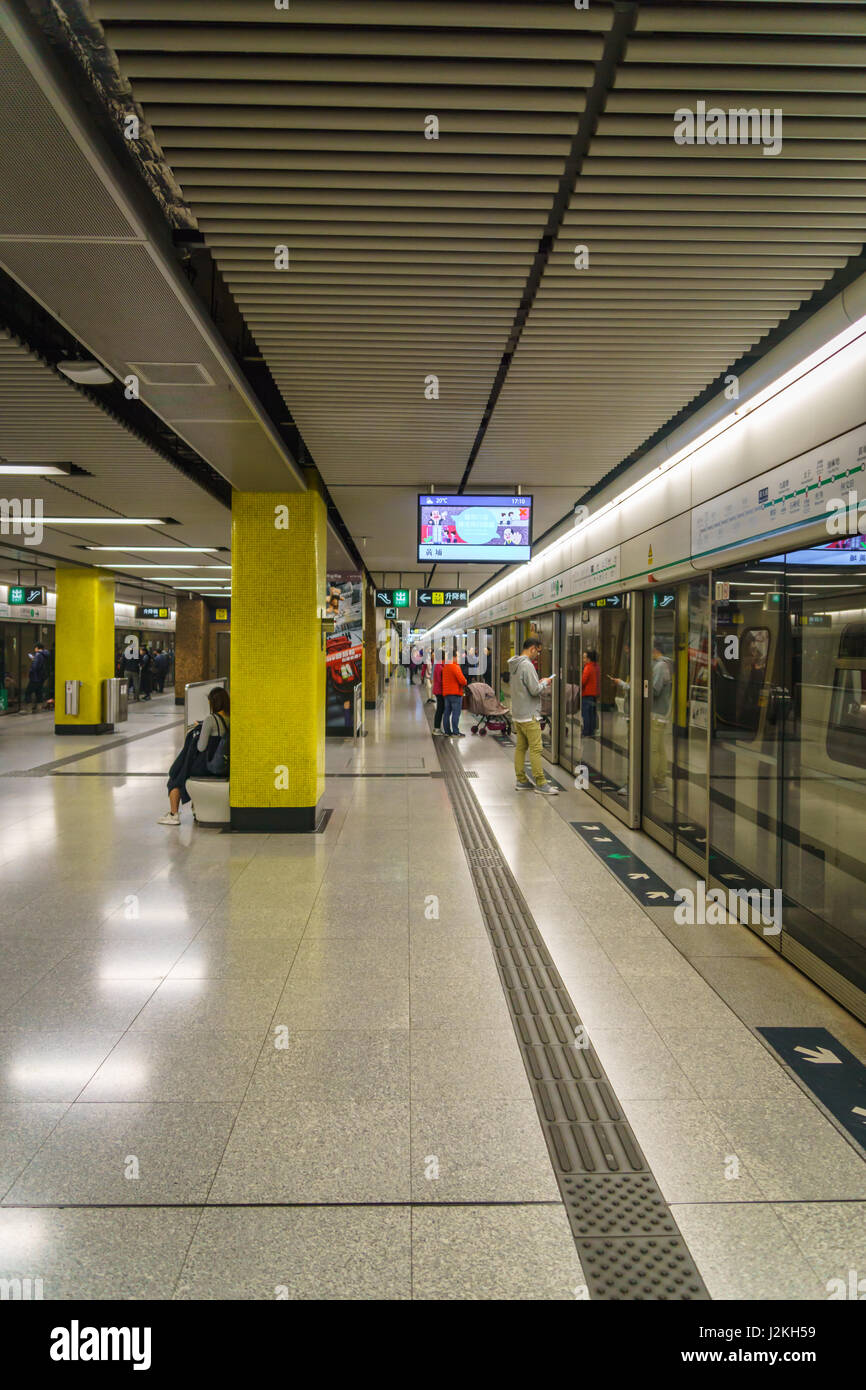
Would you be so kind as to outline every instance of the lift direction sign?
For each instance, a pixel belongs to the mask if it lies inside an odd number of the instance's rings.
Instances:
[[[467,604],[468,598],[468,590],[444,590],[418,589],[417,594],[417,603],[419,607],[428,606],[450,606]]]
[[[851,1053],[826,1029],[814,1027],[766,1027],[756,1029],[786,1064],[858,1143],[866,1149],[866,1065]]]
[[[583,823],[571,822],[572,826],[590,848],[594,851],[607,867],[642,905],[653,907],[676,907],[676,901],[673,889],[632,852],[617,836],[599,822]]]

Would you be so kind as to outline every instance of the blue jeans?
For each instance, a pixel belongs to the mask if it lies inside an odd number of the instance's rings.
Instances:
[[[583,734],[588,737],[593,736],[596,730],[596,696],[584,695],[582,701],[582,716]]]
[[[443,729],[445,734],[457,734],[459,730],[459,721],[462,705],[462,697],[458,695],[448,695],[443,698],[445,704],[443,722]]]

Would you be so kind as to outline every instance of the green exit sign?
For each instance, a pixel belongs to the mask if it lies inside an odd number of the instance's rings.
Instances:
[[[45,591],[43,587],[33,586],[10,586],[8,590],[8,604],[13,605],[45,605]]]
[[[397,607],[408,607],[410,602],[408,590],[395,589],[393,592],[393,602],[392,606]]]

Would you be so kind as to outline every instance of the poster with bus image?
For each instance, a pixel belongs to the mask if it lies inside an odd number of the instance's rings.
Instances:
[[[363,598],[362,581],[360,573],[329,572],[326,577],[325,617],[334,619],[334,631],[326,637],[326,735],[352,736],[355,688],[362,680],[363,664]]]

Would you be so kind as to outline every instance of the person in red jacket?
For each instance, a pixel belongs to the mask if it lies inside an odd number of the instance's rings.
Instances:
[[[432,690],[436,705],[433,731],[434,735],[443,736],[442,723],[445,705],[442,683],[442,673],[444,662],[444,652],[438,652],[433,665],[432,676]]]
[[[464,737],[458,728],[462,703],[462,692],[468,681],[455,660],[443,664],[441,673],[442,691],[444,698],[444,732],[446,736]]]
[[[581,692],[582,700],[581,704],[583,735],[589,737],[595,734],[597,714],[597,701],[600,691],[599,669],[597,653],[593,648],[586,651],[582,674],[581,685]]]

